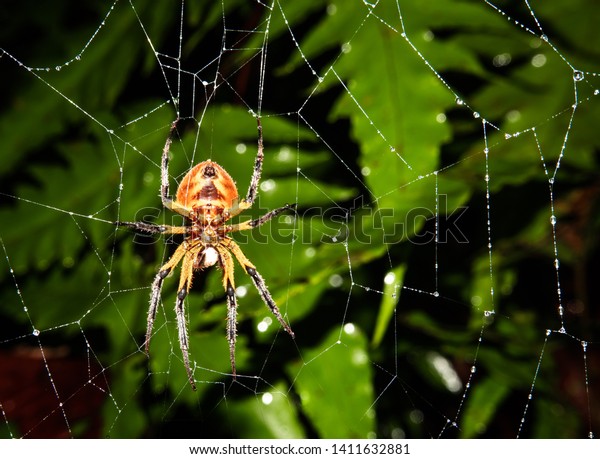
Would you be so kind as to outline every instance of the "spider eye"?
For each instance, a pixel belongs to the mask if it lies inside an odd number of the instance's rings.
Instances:
[[[217,175],[214,166],[210,165],[206,165],[203,171],[203,176],[207,178],[211,178],[216,176]]]

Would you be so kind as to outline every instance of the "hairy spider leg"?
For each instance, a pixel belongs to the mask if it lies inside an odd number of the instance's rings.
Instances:
[[[230,353],[230,361],[234,380],[237,376],[235,361],[235,353],[237,333],[237,300],[235,292],[234,267],[233,258],[225,246],[218,244],[215,247],[219,254],[220,258],[220,264],[223,270],[223,286],[226,293],[228,311],[226,332]]]
[[[124,222],[118,221],[113,223],[115,225],[119,227],[121,226],[129,228],[137,232],[148,234],[185,234],[189,231],[189,227],[183,226],[160,225],[158,224],[143,222]]]
[[[262,128],[260,117],[256,117],[257,122],[258,138],[257,156],[256,156],[251,179],[246,197],[240,201],[241,200],[236,200],[236,201],[231,208],[227,209],[225,213],[228,216],[224,220],[231,218],[250,208],[253,204],[258,194],[258,188],[260,181],[262,170],[262,166],[264,159],[264,152]]]
[[[281,213],[291,209],[293,209],[297,206],[294,204],[287,204],[284,206],[268,212],[262,216],[256,219],[252,220],[248,220],[237,224],[227,226],[227,232],[241,231],[251,229],[261,225],[265,223]]]
[[[261,297],[264,303],[268,306],[272,313],[277,319],[281,325],[292,338],[296,337],[291,328],[283,318],[278,308],[269,291],[263,278],[258,272],[256,268],[244,254],[236,242],[229,238],[223,239],[223,245],[225,246],[231,251],[245,271],[251,278]]]
[[[264,153],[263,138],[262,127],[260,117],[256,117],[257,122],[258,138],[257,156],[256,156],[253,170],[253,174],[250,182],[246,197],[243,201],[250,207],[254,202],[258,192],[258,187],[260,180],[264,158]]]
[[[145,351],[148,355],[152,331],[160,299],[160,294],[164,280],[171,271],[181,260],[186,253],[186,247],[182,243],[176,250],[170,259],[160,268],[155,277],[151,287],[150,303],[147,318],[147,327],[145,343]]]
[[[178,290],[175,309],[177,319],[179,340],[183,358],[188,378],[193,390],[196,390],[196,387],[190,365],[189,358],[189,341],[185,314],[184,301],[192,285],[194,262],[194,257],[197,251],[187,249],[185,252],[182,263],[180,280]]]
[[[168,171],[169,153],[173,138],[179,119],[178,117],[171,125],[167,139],[163,148],[161,163],[161,199],[163,206],[186,217],[189,217],[192,210],[172,199],[169,195],[169,176]]]

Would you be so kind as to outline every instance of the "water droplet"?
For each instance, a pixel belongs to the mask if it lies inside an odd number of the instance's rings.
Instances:
[[[261,400],[264,405],[269,405],[271,404],[273,400],[273,396],[271,393],[267,392],[263,394]]]
[[[555,216],[553,214],[550,219],[550,222],[552,226],[555,226],[557,222],[557,220]]]
[[[550,41],[549,40],[547,36],[548,35],[542,34],[540,37],[540,39],[546,42]]]
[[[384,283],[387,285],[392,285],[395,281],[396,277],[394,272],[389,272],[385,275],[384,279]]]
[[[474,366],[471,367],[471,372],[472,374],[476,372],[476,367]]]
[[[509,139],[513,136],[511,134],[507,133],[506,132],[504,136],[506,140],[507,139]]]
[[[431,42],[434,38],[434,33],[430,30],[426,30],[422,35],[423,39],[427,42]]]
[[[260,186],[260,189],[265,192],[269,192],[273,191],[276,187],[276,183],[273,179],[270,179],[263,181]]]
[[[346,323],[343,328],[345,333],[352,335],[356,330],[356,328],[354,324],[352,323]]]
[[[341,275],[337,274],[333,274],[329,279],[329,283],[332,287],[337,288],[341,287],[343,284],[343,278]]]
[[[455,103],[460,106],[464,105],[464,101],[460,98],[457,97],[455,100]]]
[[[35,328],[32,332],[33,336],[37,336],[36,337],[40,335],[40,331],[36,329]]]
[[[434,293],[433,291],[433,296],[435,297],[439,297],[439,292],[435,291]]]
[[[484,179],[486,182],[489,182],[490,178],[488,174],[485,174]]]
[[[600,94],[600,90],[596,89],[597,90],[594,90],[593,94],[596,95]]]
[[[580,81],[584,80],[585,76],[583,72],[578,70],[575,70],[573,73],[573,77],[574,81]]]
[[[493,57],[493,58],[492,62],[495,67],[503,67],[509,65],[511,62],[512,58],[511,54],[507,53],[502,53]]]
[[[557,270],[559,267],[559,260],[557,259],[554,260],[554,265]]]
[[[473,117],[477,119],[480,118],[480,114],[477,112],[473,112]]]
[[[56,71],[60,71],[61,70],[61,66],[56,66],[55,69]]]

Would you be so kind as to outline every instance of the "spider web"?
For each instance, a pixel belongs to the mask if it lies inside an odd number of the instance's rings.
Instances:
[[[595,288],[597,161],[597,33],[591,31],[599,13],[592,2],[566,2],[553,8],[543,2],[431,1],[334,2],[242,1],[160,3],[117,0],[73,7],[62,16],[40,14],[33,30],[8,32],[0,46],[2,74],[2,203],[0,222],[2,324],[0,328],[0,431],[3,437],[322,437],[326,438],[595,437],[598,429],[598,309]],[[292,202],[297,211],[235,238],[260,271],[296,337],[290,339],[262,303],[249,278],[236,266],[239,320],[237,381],[231,379],[225,328],[226,307],[219,269],[198,273],[186,304],[196,393],[190,389],[183,366],[173,310],[178,270],[166,280],[148,358],[142,346],[150,283],[179,240],[137,236],[115,228],[114,220],[183,223],[160,206],[160,154],[172,121],[179,118],[169,166],[171,193],[192,165],[211,157],[235,178],[241,196],[247,188],[256,151],[256,116],[261,116],[266,152],[259,197],[246,219]]]

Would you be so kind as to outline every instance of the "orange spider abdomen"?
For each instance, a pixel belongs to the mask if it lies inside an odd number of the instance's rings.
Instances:
[[[238,194],[235,183],[229,174],[220,166],[211,160],[207,160],[196,165],[185,175],[178,188],[176,198],[177,201],[184,206],[191,209],[207,218],[213,218],[223,213],[224,209],[231,209],[238,202]]]

